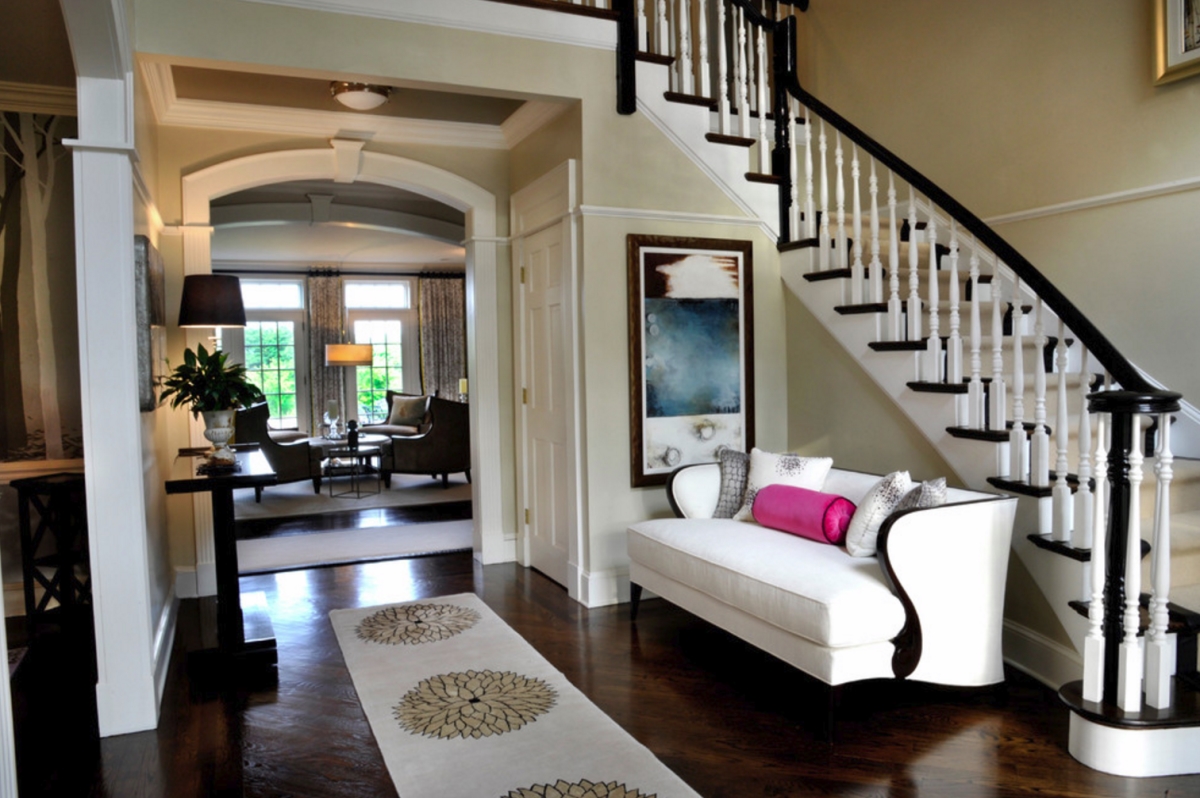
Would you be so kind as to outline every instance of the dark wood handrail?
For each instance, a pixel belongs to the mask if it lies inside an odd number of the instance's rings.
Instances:
[[[785,76],[788,91],[813,112],[905,181],[937,207],[945,212],[1017,275],[1067,326],[1123,388],[1141,393],[1159,393],[1080,310],[1026,258],[994,230],[935,183],[800,86],[796,72],[793,67]],[[790,17],[772,25],[776,32],[775,47],[796,51],[796,21]],[[738,4],[745,0],[729,0]]]

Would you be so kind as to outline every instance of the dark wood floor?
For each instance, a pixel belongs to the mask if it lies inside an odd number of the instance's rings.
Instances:
[[[186,674],[184,653],[195,644],[198,612],[211,608],[205,601],[185,601],[158,730],[96,740],[94,703],[85,680],[68,680],[71,658],[25,662],[15,681],[22,795],[187,798],[203,796],[396,796],[356,696],[326,616],[331,609],[474,591],[599,706],[704,796],[1198,796],[1200,777],[1135,780],[1107,776],[1078,765],[1066,752],[1067,713],[1050,690],[1014,673],[1005,696],[980,696],[893,685],[866,685],[847,694],[834,745],[818,740],[813,686],[797,672],[660,600],[644,601],[636,626],[629,624],[625,606],[585,610],[545,577],[514,565],[476,566],[468,553],[245,577],[242,590],[265,592],[280,642],[278,684],[255,690],[215,690],[199,688]]]

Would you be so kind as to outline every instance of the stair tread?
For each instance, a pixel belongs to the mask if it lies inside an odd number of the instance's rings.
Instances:
[[[1082,681],[1073,681],[1062,686],[1059,691],[1060,700],[1077,714],[1094,722],[1117,727],[1159,729],[1200,726],[1200,691],[1177,677],[1175,681],[1175,699],[1170,707],[1162,709],[1145,706],[1139,711],[1129,712],[1112,705],[1084,701],[1082,697]]]

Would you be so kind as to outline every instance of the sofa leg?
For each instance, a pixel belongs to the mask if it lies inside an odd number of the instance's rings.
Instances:
[[[443,489],[448,489],[448,473],[441,474],[442,485]]]
[[[313,488],[316,495],[320,495],[321,491],[322,478],[320,476],[312,477]]]
[[[255,486],[255,503],[261,503],[261,501],[263,490],[262,486]]]
[[[835,743],[836,719],[837,711],[841,703],[843,689],[843,685],[832,686],[821,682],[818,688],[823,692],[822,701],[818,702],[818,706],[824,705],[819,720],[818,737],[827,743]]]
[[[631,601],[630,612],[630,622],[636,621],[643,587],[635,583],[631,583],[630,588],[630,597]]]

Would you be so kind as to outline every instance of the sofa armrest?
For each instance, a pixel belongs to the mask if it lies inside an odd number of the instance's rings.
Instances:
[[[680,518],[712,518],[719,498],[720,482],[720,471],[717,462],[682,466],[669,475],[666,485],[667,496],[674,514]]]
[[[946,684],[980,686],[1004,681],[1001,642],[1006,577],[1017,498],[997,496],[932,508],[903,511],[885,521],[878,539],[878,557],[886,580],[905,608],[906,624],[894,641],[893,671],[897,677]]]

